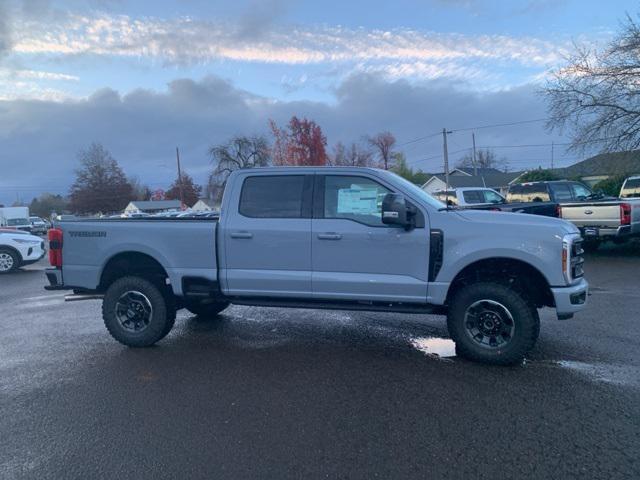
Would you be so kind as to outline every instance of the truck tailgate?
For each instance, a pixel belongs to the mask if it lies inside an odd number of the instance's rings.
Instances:
[[[571,222],[578,227],[592,227],[615,228],[621,225],[620,202],[604,202],[602,203],[595,202],[591,203],[583,203],[562,205],[561,210],[561,216],[563,219]]]

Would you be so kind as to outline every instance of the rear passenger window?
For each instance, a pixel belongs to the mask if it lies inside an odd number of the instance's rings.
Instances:
[[[462,192],[465,203],[470,204],[480,204],[485,202],[484,197],[482,191],[476,190],[468,190]]]
[[[551,184],[551,188],[555,198],[554,198],[556,202],[572,202],[573,198],[570,188],[568,184]]]
[[[302,218],[302,212],[304,181],[304,175],[280,175],[278,176],[254,176],[246,178],[242,188],[239,207],[239,213],[247,217],[258,218]]]
[[[548,193],[546,184],[542,183],[527,183],[525,184],[517,184],[510,187],[508,193],[508,202],[532,202],[551,201]]]

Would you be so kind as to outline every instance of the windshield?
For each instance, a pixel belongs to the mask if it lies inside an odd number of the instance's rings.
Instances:
[[[411,194],[435,208],[437,209],[446,208],[445,204],[433,197],[429,194],[416,185],[412,183],[400,176],[392,172],[386,171],[387,174],[392,175],[394,179],[402,183],[403,188],[406,188]]]
[[[8,219],[7,221],[7,225],[10,226],[14,226],[29,225],[29,221],[25,218],[14,218],[12,219]]]

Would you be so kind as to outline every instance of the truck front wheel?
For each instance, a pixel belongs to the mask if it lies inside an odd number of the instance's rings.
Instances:
[[[539,318],[535,306],[524,296],[517,291],[501,284],[484,282],[464,286],[456,292],[450,302],[447,322],[450,334],[456,345],[456,350],[459,356],[484,363],[506,365],[521,362],[534,345],[539,335]]]
[[[106,327],[115,340],[123,344],[132,347],[148,347],[165,337],[169,332],[175,320],[175,311],[155,284],[143,278],[131,276],[116,280],[107,290],[103,299],[102,310],[104,322]]]

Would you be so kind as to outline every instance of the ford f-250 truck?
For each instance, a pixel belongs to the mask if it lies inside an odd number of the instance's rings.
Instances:
[[[634,237],[640,236],[640,199],[638,193],[638,185],[640,185],[640,177],[631,177],[626,179],[621,188],[619,198],[604,198],[592,202],[563,205],[559,210],[559,216],[575,224],[580,230],[585,240],[584,246],[586,250],[594,250],[603,242],[610,240],[616,243],[623,243]]]
[[[76,297],[103,298],[102,313],[107,329],[116,340],[131,347],[147,347],[161,340],[172,329],[177,309],[184,308],[198,315],[216,315],[230,304],[285,307],[447,314],[448,329],[460,356],[489,363],[508,364],[520,361],[535,343],[539,332],[538,307],[553,307],[561,319],[568,318],[585,307],[589,287],[583,275],[581,239],[577,229],[564,220],[528,215],[479,211],[452,210],[411,183],[390,172],[375,169],[340,167],[276,167],[235,171],[228,178],[219,219],[114,219],[60,222],[49,232],[51,268],[46,271],[50,289],[73,289]]]

